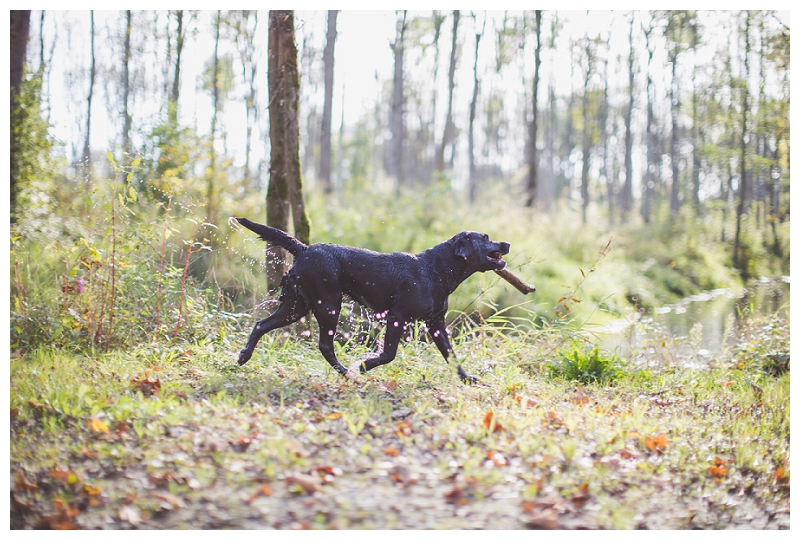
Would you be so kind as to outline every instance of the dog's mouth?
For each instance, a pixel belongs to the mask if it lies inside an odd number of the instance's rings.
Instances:
[[[503,253],[499,251],[492,251],[487,254],[487,258],[489,262],[496,266],[500,269],[506,266],[506,262],[502,260]]]

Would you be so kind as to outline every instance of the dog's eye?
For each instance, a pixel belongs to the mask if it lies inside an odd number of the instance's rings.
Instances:
[[[484,234],[483,237],[484,235],[484,240],[487,241],[489,241],[489,237],[488,234]]]

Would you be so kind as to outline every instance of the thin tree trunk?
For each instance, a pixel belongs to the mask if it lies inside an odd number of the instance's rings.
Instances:
[[[739,160],[740,172],[739,199],[736,211],[736,226],[733,250],[733,264],[740,272],[745,280],[747,278],[747,259],[740,256],[741,244],[741,223],[745,210],[748,193],[748,184],[746,160],[748,129],[747,123],[748,89],[747,85],[750,73],[748,56],[750,52],[749,30],[750,24],[750,13],[747,12],[745,18],[745,49],[744,54],[745,80],[741,83],[742,89],[742,123],[740,143],[740,156]]]
[[[173,81],[168,107],[168,119],[173,125],[177,124],[179,96],[180,90],[181,57],[184,44],[183,10],[177,10],[176,15],[177,23],[176,50],[175,67]]]
[[[539,109],[538,104],[538,92],[540,77],[541,55],[542,42],[541,41],[541,30],[542,10],[535,10],[535,16],[536,28],[535,32],[536,40],[536,45],[534,55],[534,71],[532,95],[531,101],[532,107],[532,120],[529,127],[528,142],[528,176],[526,206],[531,207],[534,205],[538,194],[539,184],[539,159],[537,146]]]
[[[582,215],[583,223],[587,223],[587,212],[589,201],[589,170],[590,150],[589,127],[589,109],[588,111],[589,99],[588,88],[592,73],[592,61],[589,42],[586,46],[587,66],[587,70],[585,75],[582,101],[583,115],[582,152],[581,194],[582,200]]]
[[[90,30],[91,34],[90,45],[90,53],[91,59],[90,68],[89,89],[87,99],[87,108],[86,135],[83,152],[83,163],[86,168],[86,172],[87,178],[90,178],[91,155],[90,140],[91,117],[93,93],[94,87],[96,67],[95,50],[95,37],[94,10],[90,11]]]
[[[483,23],[483,28],[480,33],[476,32],[475,37],[475,48],[473,72],[473,90],[472,99],[470,105],[469,121],[468,144],[469,169],[468,186],[468,199],[470,204],[474,203],[476,191],[476,169],[474,151],[474,126],[479,88],[478,73],[478,60],[480,40],[485,29],[485,17]]]
[[[621,207],[623,215],[623,221],[627,221],[633,205],[633,199],[632,178],[633,174],[632,155],[632,144],[633,140],[632,131],[632,120],[634,105],[634,43],[633,38],[634,16],[631,15],[629,34],[629,42],[630,46],[628,62],[629,74],[629,88],[628,105],[625,118],[625,181],[621,196]]]
[[[436,164],[436,170],[443,173],[445,166],[445,149],[452,144],[455,129],[453,121],[453,100],[455,80],[455,73],[457,57],[457,34],[458,24],[460,17],[460,11],[456,9],[453,13],[453,26],[451,52],[450,59],[448,79],[448,107],[443,136],[441,144],[437,149]]]
[[[609,224],[613,224],[615,211],[614,204],[614,182],[613,165],[609,170],[609,154],[608,119],[609,115],[608,94],[608,82],[609,78],[608,67],[608,55],[604,55],[604,75],[603,100],[601,105],[600,122],[600,140],[602,147],[603,154],[600,177],[605,177],[606,185],[606,193],[608,209],[608,218]],[[607,42],[605,50],[609,50],[609,45]],[[610,34],[608,39],[610,40]]]
[[[122,147],[123,153],[130,153],[130,141],[131,119],[129,108],[130,84],[130,76],[129,67],[131,51],[131,41],[132,19],[131,11],[126,9],[126,26],[124,44],[122,83],[123,87],[123,120]]]
[[[404,140],[404,108],[405,104],[404,93],[404,39],[407,11],[403,10],[402,18],[398,15],[396,26],[396,39],[391,46],[394,54],[394,69],[392,101],[390,123],[390,130],[392,136],[390,150],[390,169],[389,174],[394,178],[396,190],[399,190],[404,181],[404,175],[405,167],[403,154]]]
[[[676,74],[678,53],[678,45],[674,44],[674,49],[670,56],[670,60],[672,68],[672,75],[670,91],[671,115],[671,120],[672,126],[670,144],[671,172],[672,171],[670,198],[670,212],[672,216],[676,216],[680,210],[679,192],[680,194],[678,145],[679,131],[678,120],[679,102],[678,79]]]
[[[641,211],[642,217],[645,223],[650,223],[653,200],[655,183],[654,172],[656,166],[655,157],[656,150],[653,130],[655,119],[654,111],[653,82],[651,68],[652,61],[655,50],[653,45],[650,40],[651,34],[653,26],[645,30],[646,47],[648,54],[646,84],[647,106],[646,117],[646,132],[645,136],[647,160],[644,181],[644,191]]]
[[[331,175],[331,136],[334,69],[334,50],[337,33],[336,26],[338,10],[328,10],[326,43],[323,55],[324,71],[324,103],[320,139],[320,163],[318,173],[318,178],[326,193],[330,194],[332,190]]]
[[[213,112],[211,121],[210,144],[210,160],[209,169],[207,174],[206,199],[206,222],[213,223],[216,212],[216,195],[215,191],[216,167],[216,154],[215,150],[216,130],[220,107],[219,102],[219,44],[221,20],[220,10],[217,10],[217,14],[215,26],[215,37],[213,59],[213,78],[212,82],[213,86],[212,98],[213,102]]]

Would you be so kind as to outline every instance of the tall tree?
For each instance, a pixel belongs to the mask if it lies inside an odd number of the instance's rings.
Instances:
[[[10,211],[12,224],[15,220],[17,209],[17,193],[19,189],[19,166],[20,142],[19,137],[15,136],[15,131],[23,122],[22,114],[23,110],[17,102],[20,95],[23,80],[26,51],[29,37],[30,15],[30,10],[10,10],[10,17],[10,144]]]
[[[746,280],[747,276],[747,258],[741,255],[741,224],[749,194],[749,183],[747,167],[747,143],[749,135],[748,128],[748,82],[750,78],[750,70],[749,57],[751,50],[750,33],[751,13],[746,11],[743,31],[745,44],[743,54],[744,68],[743,79],[740,84],[741,88],[741,117],[739,170],[739,199],[736,211],[736,225],[733,249],[733,263]]]
[[[326,43],[323,55],[324,71],[324,103],[320,137],[320,163],[318,171],[318,178],[327,194],[332,191],[331,174],[331,140],[334,64],[334,50],[337,33],[336,29],[338,10],[328,10],[327,23]]]
[[[91,126],[92,101],[93,99],[96,68],[95,43],[95,32],[94,11],[90,10],[90,65],[89,88],[87,98],[86,132],[85,136],[83,152],[83,163],[86,168],[86,173],[88,179],[89,177],[91,162],[90,134]]]
[[[215,144],[217,132],[217,125],[220,108],[220,86],[221,78],[220,69],[219,46],[221,19],[221,15],[220,10],[217,10],[215,22],[215,39],[214,43],[212,76],[211,83],[213,112],[212,113],[210,139],[210,164],[206,174],[207,181],[206,190],[206,221],[213,223],[216,212],[216,203],[215,182],[217,174],[216,167],[216,155]]]
[[[448,106],[444,130],[441,143],[437,148],[436,163],[436,170],[440,172],[444,171],[445,165],[445,151],[448,146],[451,148],[451,162],[452,160],[452,150],[455,128],[453,121],[453,101],[455,81],[455,74],[457,58],[457,33],[460,16],[460,11],[456,9],[453,13],[453,23],[452,40],[448,79]]]
[[[651,14],[648,26],[643,28],[648,56],[646,78],[646,89],[647,103],[645,137],[646,151],[646,163],[641,214],[645,224],[650,222],[655,193],[656,148],[654,132],[655,128],[654,98],[654,92],[652,72],[652,62],[655,51],[654,34],[656,20]]]
[[[266,199],[267,209],[267,225],[287,231],[291,212],[294,228],[294,236],[304,243],[310,243],[310,225],[303,198],[299,151],[299,79],[297,59],[297,50],[294,39],[294,11],[271,10],[269,14],[268,49],[269,122],[270,136],[270,177]],[[267,248],[268,288],[275,288],[279,285],[285,265],[284,260],[273,248]]]
[[[535,27],[536,45],[534,55],[534,71],[532,95],[531,101],[532,109],[532,119],[529,125],[528,140],[528,174],[526,206],[532,207],[536,199],[539,181],[539,160],[537,144],[539,108],[538,105],[538,92],[540,76],[541,56],[542,41],[541,36],[542,10],[535,10]]]
[[[180,94],[180,85],[181,63],[185,37],[184,20],[184,14],[183,10],[176,10],[177,31],[176,40],[176,57],[174,63],[174,71],[171,91],[168,106],[168,118],[172,125],[177,125],[179,96]]]
[[[131,115],[129,108],[130,84],[130,67],[131,45],[132,13],[129,9],[125,11],[126,23],[124,41],[122,80],[123,99],[122,97],[123,117],[122,148],[124,152],[130,152],[130,146]]]
[[[680,208],[679,147],[680,129],[679,125],[680,97],[680,79],[677,74],[678,59],[682,52],[697,45],[699,30],[695,11],[683,10],[665,11],[666,24],[664,30],[664,35],[668,43],[668,60],[671,65],[671,83],[669,91],[670,109],[670,115],[672,126],[670,145],[670,153],[672,173],[670,196],[670,211],[672,215],[676,215]]]
[[[582,141],[582,162],[581,183],[582,215],[583,223],[587,223],[587,212],[589,201],[589,174],[591,143],[590,110],[589,111],[590,97],[589,87],[593,74],[597,55],[596,52],[596,42],[586,36],[583,41],[583,55],[582,59],[583,75],[582,116],[583,120]]]
[[[625,180],[621,194],[620,204],[624,219],[627,219],[633,205],[633,199],[632,178],[633,174],[632,155],[633,138],[632,133],[632,120],[634,105],[634,75],[635,77],[634,64],[635,45],[633,35],[635,16],[632,12],[630,16],[629,37],[628,78],[628,104],[625,116]]]
[[[476,171],[474,151],[474,123],[475,119],[479,88],[478,69],[479,48],[482,35],[485,31],[486,21],[486,15],[484,12],[482,29],[478,32],[476,15],[473,12],[473,19],[475,26],[475,47],[473,71],[473,91],[469,114],[468,149],[469,166],[468,187],[468,199],[470,203],[474,203],[476,188]]]
[[[389,162],[390,166],[389,175],[393,177],[398,191],[404,180],[404,173],[405,165],[403,157],[404,137],[404,109],[405,105],[404,86],[404,37],[406,29],[406,21],[407,11],[403,10],[401,15],[397,11],[396,34],[395,40],[391,45],[394,57],[394,74],[393,79],[392,102],[390,114],[390,123],[391,141]]]
[[[259,116],[259,108],[257,104],[258,87],[257,74],[260,61],[260,56],[255,44],[255,37],[258,27],[258,10],[244,10],[239,12],[233,12],[231,22],[235,32],[235,38],[239,55],[242,76],[246,86],[245,93],[246,121],[244,178],[247,183],[251,176],[251,165],[252,133]]]

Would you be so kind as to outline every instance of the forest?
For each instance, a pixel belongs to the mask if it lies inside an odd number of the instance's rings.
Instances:
[[[788,11],[342,11],[214,10],[92,11],[10,11],[10,287],[11,529],[564,529],[789,529],[790,36]],[[511,244],[506,267],[537,290],[524,296],[493,272],[473,274],[451,295],[446,320],[456,362],[445,363],[421,323],[408,325],[395,361],[350,381],[329,368],[317,348],[320,331],[313,316],[264,336],[247,365],[235,361],[255,322],[276,310],[281,280],[293,258],[236,224],[237,216],[287,231],[306,244],[333,243],[386,252],[418,253],[467,229]],[[334,346],[346,365],[380,347],[385,320],[349,298],[343,304]],[[464,385],[454,371],[460,364],[478,379]],[[672,326],[686,312],[685,330]]]

